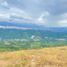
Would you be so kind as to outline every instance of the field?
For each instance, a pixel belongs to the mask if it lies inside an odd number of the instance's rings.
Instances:
[[[64,47],[54,47],[46,48],[38,49],[24,50],[15,51],[7,52],[8,51],[4,52],[0,52],[0,67],[67,67],[67,46],[62,46]]]

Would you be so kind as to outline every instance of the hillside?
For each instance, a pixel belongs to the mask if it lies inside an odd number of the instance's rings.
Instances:
[[[47,48],[32,50],[25,50],[10,52],[0,52],[0,67],[67,67],[67,46],[63,46],[65,47],[59,47]]]

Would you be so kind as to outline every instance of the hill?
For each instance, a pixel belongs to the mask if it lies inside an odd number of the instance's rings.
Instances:
[[[67,67],[67,46],[63,46],[65,47],[61,47],[47,48],[32,50],[25,50],[10,52],[0,52],[0,67]]]

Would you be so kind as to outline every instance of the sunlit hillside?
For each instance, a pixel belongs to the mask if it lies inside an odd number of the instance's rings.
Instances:
[[[10,52],[0,52],[0,67],[67,67],[67,46],[63,46],[65,47],[53,47],[49,48],[37,49],[33,50],[35,49],[29,50],[25,50]]]

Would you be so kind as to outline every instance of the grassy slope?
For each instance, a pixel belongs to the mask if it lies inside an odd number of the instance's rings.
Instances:
[[[58,47],[48,48],[33,50],[24,50],[20,51],[8,52],[0,52],[0,67],[67,67],[67,46],[63,46],[65,47]]]

